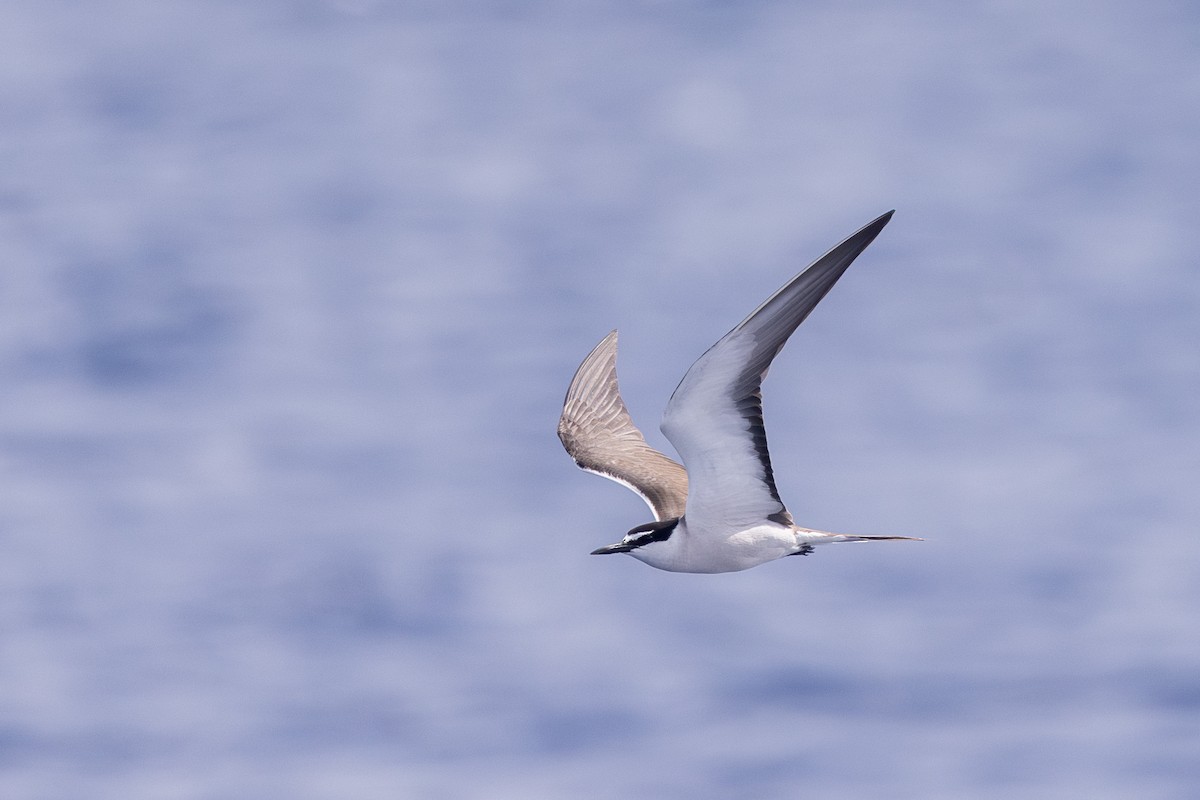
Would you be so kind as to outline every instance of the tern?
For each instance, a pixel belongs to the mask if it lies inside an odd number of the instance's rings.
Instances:
[[[593,555],[626,553],[651,566],[672,572],[717,573],[740,571],[786,556],[810,554],[818,544],[888,540],[920,540],[915,537],[839,534],[797,526],[779,496],[768,451],[762,409],[761,385],[770,365],[788,339],[862,251],[875,239],[894,213],[890,210],[841,242],[781,288],[702,355],[687,371],[669,401],[659,428],[680,455],[683,465],[649,446],[631,418],[619,392],[616,374],[617,330],[610,332],[581,363],[567,392],[557,434],[578,467],[616,481],[637,493],[649,506],[656,520],[633,528],[617,543],[595,549]]]

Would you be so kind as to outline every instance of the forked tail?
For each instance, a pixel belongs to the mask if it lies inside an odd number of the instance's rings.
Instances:
[[[839,534],[821,531],[802,529],[798,533],[798,538],[807,543],[814,544],[873,541],[894,540],[925,541],[918,537],[883,535],[859,535]]]

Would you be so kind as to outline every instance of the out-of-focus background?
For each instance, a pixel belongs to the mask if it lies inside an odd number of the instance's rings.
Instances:
[[[0,796],[16,798],[792,798],[1196,798],[1200,782],[1200,13],[1185,2],[731,3],[7,0],[0,13]],[[779,489],[801,524],[838,531],[922,535],[927,542],[832,548],[728,576],[677,575],[587,553],[649,517],[634,494],[574,469],[553,434],[563,392],[578,362],[610,328],[620,328],[622,391],[653,444],[666,398],[693,358],[826,248],[890,207],[898,214],[784,350],[766,384],[766,413]]]

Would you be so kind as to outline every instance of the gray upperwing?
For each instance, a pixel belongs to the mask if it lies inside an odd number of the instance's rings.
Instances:
[[[620,395],[616,373],[617,330],[613,330],[601,341],[580,365],[568,389],[558,427],[558,435],[568,453],[582,469],[610,478],[630,488],[645,500],[659,521],[681,516],[685,510],[688,487],[687,473],[681,465],[648,445],[639,429],[635,426]]]

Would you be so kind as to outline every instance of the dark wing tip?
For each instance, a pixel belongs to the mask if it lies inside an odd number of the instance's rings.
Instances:
[[[895,208],[881,215],[864,226],[845,240],[842,244],[856,243],[865,239],[868,245],[890,221],[895,212]],[[865,243],[861,249],[865,249]]]

